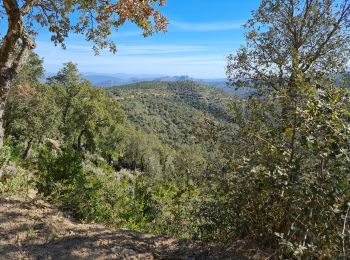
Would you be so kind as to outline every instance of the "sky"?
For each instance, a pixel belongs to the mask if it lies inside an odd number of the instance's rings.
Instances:
[[[137,75],[143,74],[176,76],[185,75],[195,78],[225,78],[225,72],[226,56],[236,51],[244,42],[244,30],[242,26],[249,18],[253,10],[257,9],[260,0],[222,0],[218,1],[208,0],[167,0],[167,6],[161,9],[162,13],[168,18],[170,23],[167,33],[159,33],[150,37],[144,38],[141,31],[135,25],[127,24],[112,34],[112,39],[116,42],[118,51],[115,55],[107,51],[103,51],[96,57],[91,48],[93,44],[85,42],[84,37],[72,34],[67,41],[67,49],[63,50],[50,42],[50,36],[48,32],[42,31],[37,38],[37,47],[35,51],[44,59],[44,65],[47,72],[56,72],[64,62],[72,61],[78,65],[79,70],[83,73],[91,73],[112,74],[121,73]]]

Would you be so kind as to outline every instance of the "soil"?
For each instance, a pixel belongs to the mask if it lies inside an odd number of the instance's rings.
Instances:
[[[57,208],[45,202],[38,200],[27,201],[22,199],[8,198],[0,198],[0,259],[246,259],[231,249],[223,249],[219,247],[202,243],[185,240],[174,239],[146,234],[135,231],[108,228],[102,225],[81,223],[75,221]]]

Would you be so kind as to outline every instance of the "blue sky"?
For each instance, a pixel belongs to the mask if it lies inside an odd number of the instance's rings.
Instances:
[[[63,50],[59,47],[55,47],[49,40],[49,34],[43,31],[37,39],[37,53],[44,58],[46,72],[56,72],[64,62],[71,61],[77,63],[81,72],[90,72],[112,74],[116,73],[139,74],[170,75],[187,75],[198,78],[220,78],[225,77],[225,57],[229,54],[235,52],[240,45],[244,43],[244,31],[241,26],[249,19],[252,10],[258,8],[259,0],[248,0],[244,1],[234,0],[223,0],[219,1],[205,0],[167,0],[167,6],[161,10],[170,19],[170,25],[167,33],[160,33],[147,38],[143,37],[141,32],[135,25],[127,24],[111,37],[117,42],[118,53],[114,55],[106,51],[101,52],[100,56],[94,56],[90,43],[85,43],[83,36],[71,35],[67,41],[67,49]]]

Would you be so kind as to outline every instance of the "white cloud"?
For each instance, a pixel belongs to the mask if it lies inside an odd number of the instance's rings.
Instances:
[[[211,31],[219,31],[232,30],[241,28],[243,23],[237,22],[227,21],[229,22],[222,22],[202,23],[198,23],[178,22],[175,21],[171,23],[171,28],[172,26],[175,30],[184,31],[196,31],[200,32]]]
[[[131,55],[140,54],[165,54],[178,53],[193,52],[204,51],[207,49],[205,46],[195,45],[145,45],[139,46],[141,45],[128,46],[124,45],[120,45],[118,46],[119,54],[133,54]]]
[[[167,44],[145,45],[128,45],[119,44],[117,47],[117,55],[153,55],[179,53],[195,52],[206,51],[207,47],[203,45],[185,45]],[[80,44],[76,42],[72,44],[67,44],[66,52],[71,52],[84,54],[89,55],[93,55],[92,47],[85,43],[85,42]],[[38,46],[37,50],[40,52],[44,52],[52,54],[49,56],[55,55],[56,51],[61,47],[56,47],[50,42],[43,42],[39,41],[37,44]],[[101,53],[110,53],[107,51],[102,49]]]
[[[54,47],[52,43],[39,41],[36,51],[44,60],[46,71],[53,72],[62,67],[62,63],[69,61],[77,62],[80,72],[87,72],[105,73],[150,74],[177,75],[188,75],[192,77],[203,78],[208,78],[225,77],[225,68],[226,60],[221,47],[219,52],[213,43],[207,46],[203,45],[160,44],[148,45],[119,45],[119,51],[114,55],[106,51],[101,52],[99,56],[94,56],[92,50],[86,43],[72,42],[72,44],[67,44],[67,49],[63,50],[58,47]]]
[[[83,72],[109,73],[148,74],[181,75],[189,75],[193,77],[221,77],[226,73],[224,72],[225,60],[224,56],[208,55],[209,56],[202,55],[198,56],[190,55],[182,57],[172,56],[138,56],[134,55],[130,56],[124,55],[103,55],[92,57],[69,52],[65,54],[58,50],[55,57],[48,57],[44,59],[45,66],[48,71],[56,71],[61,67],[64,62],[71,61],[78,64],[79,70]]]

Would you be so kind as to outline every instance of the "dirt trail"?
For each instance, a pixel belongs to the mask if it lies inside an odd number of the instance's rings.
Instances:
[[[134,231],[109,229],[101,225],[76,223],[64,215],[62,212],[48,204],[41,201],[35,201],[27,202],[23,200],[8,198],[0,198],[0,259],[245,259],[238,256],[233,252],[222,250],[199,243],[195,243],[185,240],[179,240],[149,235]]]

